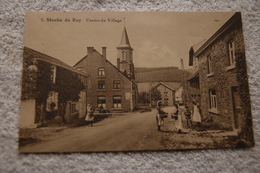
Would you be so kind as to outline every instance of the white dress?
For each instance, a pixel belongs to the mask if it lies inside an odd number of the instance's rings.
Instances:
[[[87,114],[85,118],[85,121],[94,121],[94,108],[90,106],[90,107],[87,108]]]
[[[175,121],[175,127],[177,130],[183,130],[182,116],[181,116],[181,112],[179,108],[179,112],[178,112],[178,119]],[[175,111],[175,112],[177,112]],[[176,109],[175,109],[176,110]]]
[[[195,105],[194,108],[192,119],[194,122],[201,122],[201,115],[200,115],[198,107]]]

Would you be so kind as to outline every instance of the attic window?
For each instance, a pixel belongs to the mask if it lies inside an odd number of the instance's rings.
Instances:
[[[83,68],[81,67],[77,67],[76,70],[81,71],[83,71]]]
[[[208,55],[207,59],[208,73],[208,74],[212,73],[212,59],[210,55]]]
[[[229,66],[234,65],[235,61],[235,45],[234,40],[230,40],[228,43],[228,50],[229,62]]]
[[[99,68],[98,71],[98,76],[105,76],[105,68]]]
[[[57,67],[53,65],[52,67],[51,65],[51,82],[54,83],[56,82],[56,73]]]

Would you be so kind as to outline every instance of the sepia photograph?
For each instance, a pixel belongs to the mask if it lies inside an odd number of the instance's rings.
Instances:
[[[174,150],[254,147],[254,139],[244,42],[242,21],[240,12],[27,12],[25,22],[21,92],[19,134],[19,153],[91,152],[136,151],[153,151]]]

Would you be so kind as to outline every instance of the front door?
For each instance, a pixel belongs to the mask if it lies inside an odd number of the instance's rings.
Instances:
[[[233,111],[234,125],[234,129],[239,129],[240,127],[240,120],[241,122],[240,118],[241,110],[240,97],[238,93],[238,87],[232,87],[231,89],[232,93],[232,97]]]

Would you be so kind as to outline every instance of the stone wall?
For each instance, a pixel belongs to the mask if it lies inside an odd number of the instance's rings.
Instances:
[[[237,67],[233,67],[229,66],[228,46],[228,42],[233,39],[235,43],[235,51],[244,54],[244,45],[242,27],[240,19],[235,22],[218,37],[209,45],[197,56],[199,60],[200,92],[201,90],[201,100],[202,118],[212,118],[214,122],[218,123],[220,129],[229,130],[234,129],[234,116],[232,94],[231,87],[238,87],[239,85],[237,77]],[[217,105],[217,111],[210,111],[210,105],[209,90],[212,89],[216,89]],[[212,66],[212,73],[208,75],[208,71],[207,58],[209,56],[211,56]],[[243,103],[243,100],[240,101]]]

